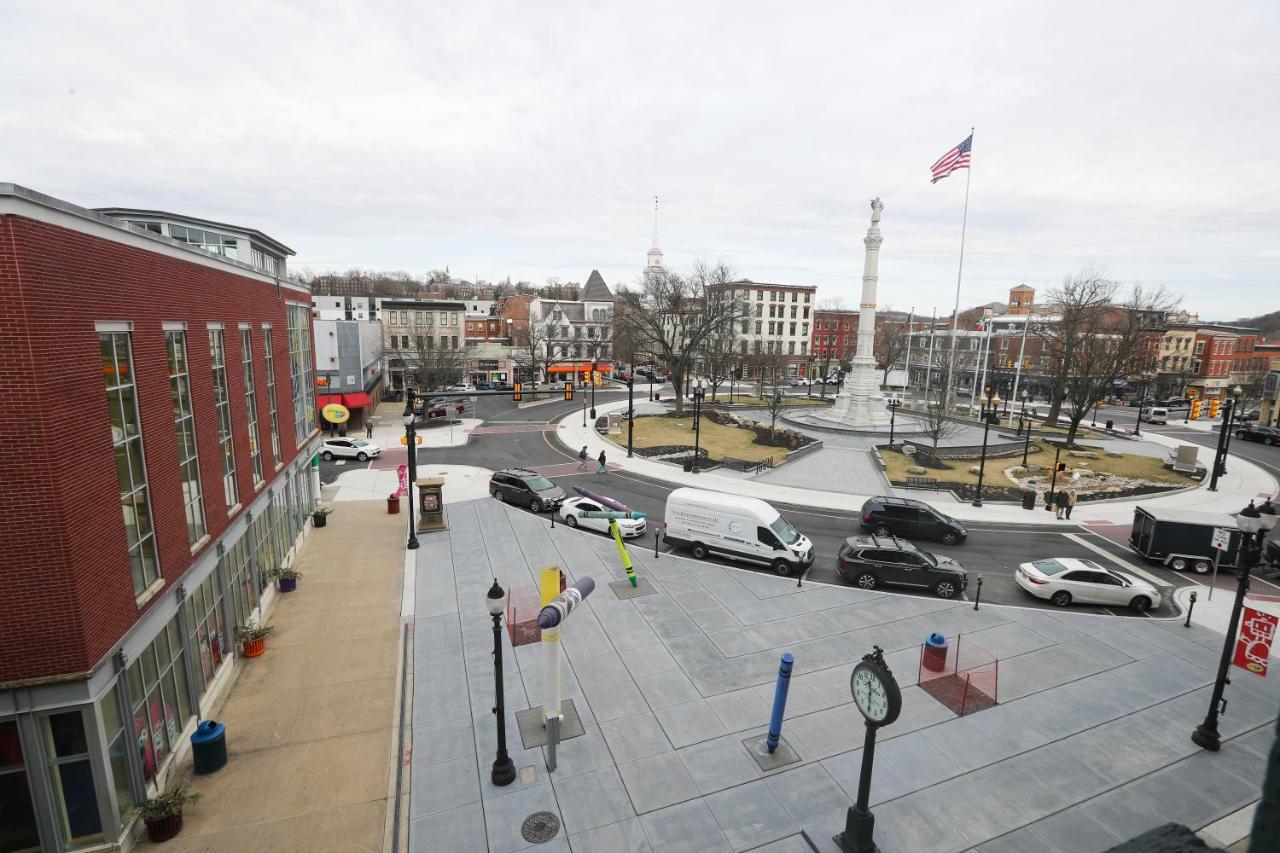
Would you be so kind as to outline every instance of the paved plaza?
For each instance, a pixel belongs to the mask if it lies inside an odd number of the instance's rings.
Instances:
[[[511,851],[535,846],[521,838],[521,822],[535,811],[553,812],[562,830],[539,851],[689,851],[830,849],[854,795],[865,728],[849,697],[851,665],[878,643],[904,690],[903,715],[881,733],[872,792],[877,840],[885,853],[1099,851],[1171,819],[1199,829],[1256,801],[1280,699],[1280,678],[1234,674],[1221,753],[1202,752],[1188,738],[1206,707],[1223,637],[1201,626],[1146,619],[1119,619],[893,595],[806,583],[634,549],[637,573],[657,590],[649,596],[620,601],[606,582],[624,578],[612,541],[575,531],[487,499],[448,505],[448,531],[425,534],[416,556],[410,848],[415,851]],[[499,789],[488,778],[496,747],[491,626],[484,597],[495,575],[506,589],[533,587],[539,568],[558,564],[572,580],[590,574],[598,587],[564,627],[565,692],[581,716],[585,733],[560,744],[557,770],[548,775],[543,748],[523,749],[514,713],[540,704],[541,661],[538,643],[512,650],[504,631],[507,737],[518,779]],[[920,642],[933,630],[981,647],[999,659],[999,706],[959,718],[915,684]],[[780,654],[795,654],[795,671],[782,736],[800,761],[764,773],[742,741],[764,735]]]

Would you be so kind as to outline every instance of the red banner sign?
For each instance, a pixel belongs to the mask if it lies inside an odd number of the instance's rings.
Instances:
[[[1233,664],[1262,677],[1267,676],[1269,652],[1280,617],[1250,608],[1245,607],[1238,637]]]
[[[397,494],[400,496],[407,496],[409,492],[408,479],[408,467],[406,464],[398,465],[398,474],[399,486]]]

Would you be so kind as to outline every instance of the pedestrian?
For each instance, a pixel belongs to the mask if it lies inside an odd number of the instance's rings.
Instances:
[[[371,421],[366,421],[365,425],[366,437],[371,440],[373,437],[373,427]]]
[[[602,450],[598,458],[598,467],[596,473],[607,473],[607,467],[606,454],[604,450]]]
[[[578,454],[579,463],[577,470],[584,470],[588,465],[588,449],[586,445],[583,445]]]
[[[1060,490],[1055,495],[1054,499],[1055,517],[1062,520],[1063,514],[1067,507],[1068,498],[1065,490]]]
[[[1065,515],[1066,519],[1070,520],[1073,509],[1077,501],[1077,493],[1075,489],[1070,489],[1067,493],[1067,500],[1065,508]]]

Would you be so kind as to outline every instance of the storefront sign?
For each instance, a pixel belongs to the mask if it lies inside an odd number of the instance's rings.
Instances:
[[[397,492],[398,496],[408,496],[408,467],[406,463],[398,466],[397,470],[398,474],[399,486]]]
[[[1280,617],[1250,608],[1245,606],[1235,653],[1233,664],[1265,678],[1267,672],[1270,649]]]
[[[346,423],[349,419],[350,415],[349,410],[343,405],[336,403],[330,403],[322,408],[321,412],[325,420],[331,423],[338,424]]]
[[[499,364],[497,360],[486,360],[482,359],[476,361],[476,369],[482,371],[491,371],[498,370]]]

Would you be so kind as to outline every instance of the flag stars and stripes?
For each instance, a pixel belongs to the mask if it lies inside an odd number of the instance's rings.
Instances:
[[[970,154],[973,136],[972,132],[966,139],[945,154],[931,167],[932,175],[931,183],[935,183],[951,174],[956,170],[970,168]]]

